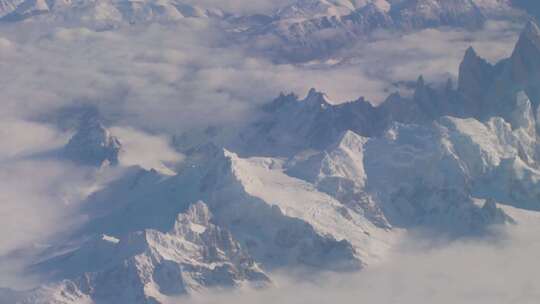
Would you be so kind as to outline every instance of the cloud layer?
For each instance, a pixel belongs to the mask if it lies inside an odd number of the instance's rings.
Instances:
[[[540,284],[537,279],[536,262],[540,249],[537,233],[540,228],[540,215],[536,213],[521,213],[521,224],[501,232],[506,236],[499,239],[473,239],[457,241],[443,247],[435,247],[413,238],[407,239],[401,253],[387,258],[389,262],[370,268],[358,274],[342,276],[331,274],[307,283],[291,280],[289,276],[282,277],[276,288],[257,292],[240,292],[236,294],[218,294],[213,298],[202,298],[191,302],[193,304],[242,303],[253,303],[314,304],[363,302],[368,303],[403,304],[433,303],[448,304],[458,303],[471,304],[518,303],[523,304],[536,303],[540,295]]]
[[[2,117],[31,118],[36,115],[50,112],[65,106],[82,103],[94,103],[107,115],[122,124],[148,130],[175,133],[194,127],[245,121],[254,116],[257,106],[272,99],[282,91],[292,91],[302,95],[312,86],[324,91],[337,103],[364,96],[375,102],[381,102],[393,89],[392,82],[414,80],[420,74],[424,74],[428,81],[437,81],[456,76],[459,63],[466,48],[471,44],[478,48],[479,53],[494,61],[508,55],[517,37],[517,29],[508,23],[492,23],[484,30],[474,33],[451,30],[426,30],[402,37],[381,34],[377,41],[352,48],[332,62],[314,63],[304,65],[274,64],[271,59],[253,54],[250,45],[233,44],[208,20],[186,19],[175,25],[135,26],[112,32],[96,32],[79,28],[59,28],[43,31],[29,25],[25,28],[5,28],[0,31],[0,68],[14,72],[1,74],[2,94],[0,101],[3,106]]]

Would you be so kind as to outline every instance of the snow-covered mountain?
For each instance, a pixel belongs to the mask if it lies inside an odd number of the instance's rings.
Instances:
[[[7,22],[16,22],[26,20],[33,20],[42,22],[57,23],[70,26],[85,26],[100,30],[112,29],[123,25],[153,22],[170,22],[189,17],[199,18],[222,17],[224,13],[218,9],[206,8],[191,5],[180,0],[145,0],[141,1],[121,0],[54,0],[50,1],[40,0],[28,0],[20,1],[6,0],[0,7],[0,21]]]
[[[322,58],[359,41],[368,41],[372,33],[378,30],[384,30],[401,33],[429,28],[448,27],[475,29],[481,28],[489,18],[514,18],[517,12],[510,0],[331,0],[299,0],[275,10],[252,15],[233,11],[224,11],[216,6],[196,6],[192,1],[178,0],[2,0],[0,4],[0,24],[25,21],[32,21],[74,27],[86,27],[97,30],[109,30],[133,24],[165,23],[173,23],[185,18],[208,18],[219,21],[218,30],[229,37],[231,42],[247,42],[252,49],[263,44],[265,54],[271,55],[274,60],[289,61],[304,61]]]
[[[502,0],[413,0],[341,1],[302,0],[275,12],[270,20],[259,26],[250,27],[248,31],[256,40],[267,41],[276,41],[267,52],[274,52],[277,58],[287,58],[294,61],[306,61],[323,57],[332,53],[342,48],[361,41],[369,41],[371,34],[378,30],[387,30],[393,32],[408,32],[427,28],[448,27],[475,29],[480,29],[489,18],[504,16],[511,18],[515,13],[510,1]]]
[[[43,271],[51,270],[55,277],[69,278],[73,281],[64,281],[61,286],[68,284],[75,286],[81,293],[89,295],[93,301],[100,303],[158,303],[169,297],[180,296],[186,293],[202,292],[204,288],[227,287],[235,287],[250,283],[257,287],[263,287],[271,283],[266,275],[233,237],[230,232],[212,224],[212,215],[204,202],[196,202],[186,212],[178,215],[172,229],[165,233],[150,229],[134,232],[120,239],[103,235],[85,242],[80,248],[67,254],[54,257],[36,266]]]
[[[337,136],[348,130],[367,137],[382,135],[393,122],[423,124],[428,124],[441,117],[448,116],[463,118],[473,118],[484,121],[492,117],[501,117],[514,126],[518,123],[514,114],[524,96],[530,99],[532,114],[536,116],[540,100],[538,84],[540,41],[540,31],[537,25],[530,22],[522,33],[511,57],[493,65],[478,56],[473,48],[468,49],[460,66],[458,86],[455,90],[451,80],[445,86],[434,88],[429,85],[422,76],[418,77],[412,96],[402,96],[397,93],[390,95],[385,102],[376,107],[363,98],[348,102],[336,104],[328,100],[325,94],[312,89],[303,100],[293,94],[283,94],[262,108],[263,117],[242,132],[241,137],[244,144],[239,145],[243,153],[256,155],[269,152],[282,155],[290,155],[308,148],[321,149],[331,144]]]
[[[290,154],[290,152],[311,148],[321,149],[327,146],[345,131],[350,130],[364,136],[370,136],[377,135],[384,127],[384,117],[380,115],[380,111],[363,98],[351,102],[338,105],[332,105],[324,93],[311,89],[306,97],[301,100],[295,95],[281,95],[271,103],[263,107],[264,117],[245,130],[241,135],[244,141],[249,142],[247,154],[271,153],[278,154]]]

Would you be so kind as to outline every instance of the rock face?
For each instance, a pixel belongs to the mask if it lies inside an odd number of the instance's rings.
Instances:
[[[339,105],[332,105],[327,99],[326,95],[312,88],[304,100],[300,100],[294,95],[282,95],[264,108],[265,117],[247,130],[242,134],[244,141],[249,143],[248,154],[272,153],[287,154],[307,148],[321,149],[334,142],[337,137],[347,130],[351,130],[363,136],[374,136],[383,130],[385,121],[382,113],[363,98],[356,101]]]
[[[537,112],[540,101],[540,88],[538,84],[540,65],[538,58],[540,51],[540,30],[535,23],[529,22],[521,34],[511,57],[503,60],[494,65],[489,64],[477,56],[472,49],[468,51],[460,67],[460,80],[458,91],[459,98],[455,104],[454,109],[447,114],[465,117],[474,117],[478,119],[485,120],[495,116],[503,117],[507,121],[512,122],[511,114],[519,107],[519,96],[523,91],[531,102],[533,115]]]
[[[323,149],[334,142],[342,134],[348,130],[365,137],[380,136],[394,122],[409,124],[428,124],[441,117],[446,116],[465,118],[475,118],[484,122],[493,117],[501,117],[507,122],[516,124],[513,114],[519,107],[520,99],[530,99],[532,115],[536,117],[540,100],[538,81],[540,68],[540,63],[536,63],[540,57],[540,30],[535,23],[529,23],[520,38],[511,57],[493,65],[480,58],[472,48],[468,49],[460,66],[459,80],[457,91],[450,84],[443,88],[434,89],[420,76],[417,81],[413,96],[403,97],[396,94],[392,95],[380,106],[374,107],[362,97],[355,101],[335,105],[329,102],[324,94],[312,89],[304,99],[300,99],[295,95],[282,95],[263,108],[264,117],[249,127],[242,135],[245,149],[238,149],[248,155],[260,155],[264,152],[290,156],[305,149]]]
[[[64,154],[68,159],[81,164],[91,166],[100,166],[105,162],[114,165],[118,164],[118,156],[121,149],[121,145],[118,139],[110,134],[110,133],[101,123],[98,116],[90,113],[82,118],[80,123],[76,132],[64,148]]]
[[[520,36],[516,47],[509,61],[510,76],[509,77],[514,85],[520,90],[524,90],[531,99],[532,100],[535,110],[540,103],[540,88],[538,84],[538,79],[540,79],[540,61],[539,57],[540,53],[540,30],[534,22],[529,22]]]
[[[479,114],[482,110],[479,103],[475,104],[475,101],[482,100],[484,92],[492,85],[495,75],[495,67],[477,55],[474,49],[471,46],[466,52],[464,59],[460,65],[458,87],[461,93],[468,99],[467,104],[473,107],[478,106],[467,110],[471,113]]]

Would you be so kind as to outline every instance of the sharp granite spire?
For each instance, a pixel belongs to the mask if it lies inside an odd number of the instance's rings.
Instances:
[[[93,111],[84,115],[76,132],[64,148],[64,153],[67,158],[84,165],[95,166],[100,166],[106,162],[112,165],[118,164],[118,158],[121,147],[120,141],[115,137],[111,135],[101,122],[97,113]]]

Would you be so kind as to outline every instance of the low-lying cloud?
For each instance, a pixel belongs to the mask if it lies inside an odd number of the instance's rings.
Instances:
[[[61,162],[55,159],[53,151],[57,150],[66,140],[67,134],[57,131],[54,127],[27,121],[13,120],[7,120],[0,123],[0,136],[2,140],[0,152],[0,220],[2,228],[0,232],[0,267],[2,271],[0,275],[0,286],[26,284],[28,279],[17,274],[23,266],[25,256],[16,250],[26,248],[25,254],[31,255],[35,250],[39,250],[47,241],[58,233],[68,230],[73,224],[79,220],[73,209],[82,196],[83,189],[86,179],[85,172],[68,163]]]
[[[122,174],[122,168],[104,168],[96,170],[61,159],[60,152],[72,133],[60,131],[51,125],[19,120],[7,120],[0,122],[0,137],[2,141],[0,152],[0,220],[1,224],[0,237],[0,285],[24,289],[35,286],[39,281],[38,277],[27,275],[24,270],[34,259],[36,254],[59,242],[87,220],[86,215],[80,212],[82,205],[88,196]],[[174,174],[174,165],[182,160],[182,156],[171,148],[166,136],[145,133],[131,128],[113,127],[111,132],[120,139],[123,145],[120,157],[120,163],[123,167],[138,166],[149,170],[153,168],[165,174]]]
[[[332,62],[304,64],[274,64],[271,58],[254,55],[249,45],[229,43],[224,34],[209,20],[188,18],[175,24],[134,26],[115,31],[97,32],[81,28],[57,28],[50,30],[37,29],[30,23],[26,27],[5,28],[0,31],[0,68],[12,72],[0,74],[2,112],[1,117],[15,117],[27,119],[73,104],[90,103],[97,105],[104,114],[115,119],[117,123],[146,130],[177,134],[194,127],[245,122],[254,116],[259,105],[272,99],[282,91],[304,95],[312,86],[324,91],[336,102],[348,101],[364,96],[376,103],[381,102],[393,89],[392,82],[414,80],[422,73],[428,81],[441,81],[457,75],[457,68],[466,48],[473,44],[482,55],[493,61],[509,55],[516,39],[518,29],[510,23],[491,23],[483,30],[471,33],[458,30],[426,30],[401,37],[381,35],[377,41],[353,47]]]
[[[445,247],[431,247],[421,240],[407,239],[401,253],[388,257],[387,262],[354,275],[342,275],[330,274],[309,282],[291,280],[291,276],[285,275],[277,280],[278,286],[264,291],[246,292],[238,292],[234,294],[221,293],[209,298],[205,297],[193,300],[191,304],[246,303],[320,304],[335,303],[352,303],[356,302],[369,303],[402,304],[434,303],[447,304],[479,304],[512,303],[527,304],[537,303],[540,293],[540,285],[535,265],[540,249],[537,233],[540,228],[540,215],[530,212],[528,220],[515,227],[507,227],[497,239],[472,239],[456,241]]]
[[[164,136],[149,134],[131,128],[115,127],[110,129],[114,136],[118,137],[122,145],[122,149],[119,157],[120,164],[124,166],[138,166],[148,170],[154,169],[164,174],[175,175],[173,168],[184,158],[170,145],[170,138]]]

